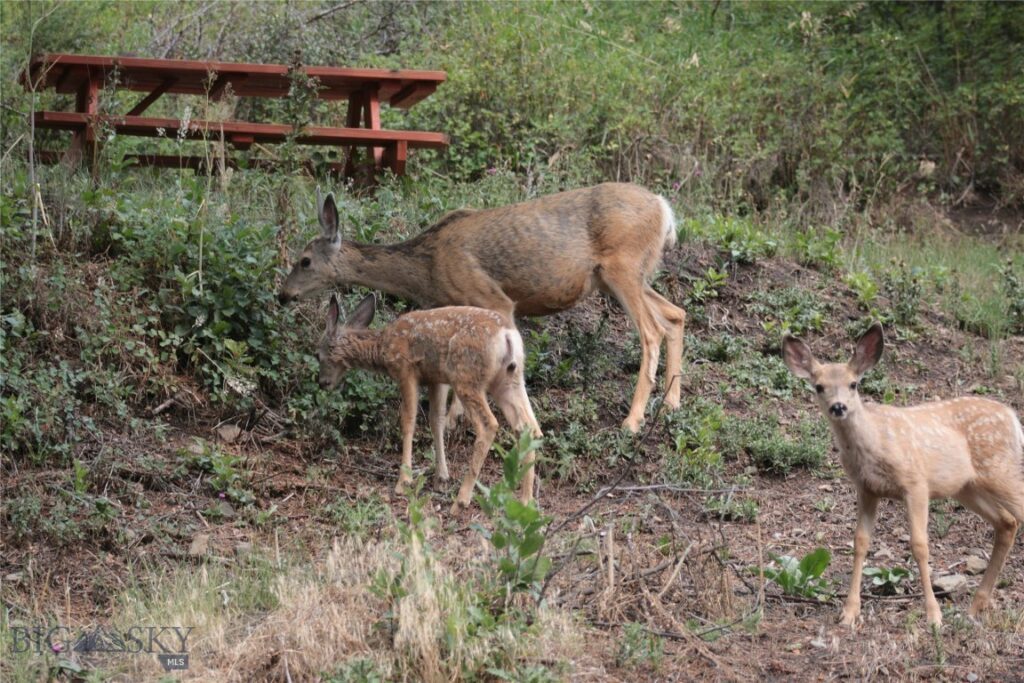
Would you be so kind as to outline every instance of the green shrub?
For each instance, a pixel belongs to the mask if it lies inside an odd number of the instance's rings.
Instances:
[[[664,657],[664,638],[648,631],[641,623],[629,622],[623,626],[623,632],[616,658],[617,665],[632,668],[646,666],[656,670],[660,667]]]
[[[922,279],[922,270],[918,267],[909,265],[903,260],[893,259],[883,278],[883,288],[890,301],[890,317],[895,324],[903,326],[912,326],[916,324],[920,309],[923,292]]]
[[[726,452],[746,451],[758,469],[766,472],[786,475],[796,468],[818,468],[824,464],[831,442],[827,427],[821,419],[809,418],[801,420],[796,427],[796,437],[789,437],[780,429],[777,418],[773,416],[760,416],[755,419],[730,418],[725,424],[722,439]]]
[[[770,555],[776,566],[763,568],[764,577],[780,586],[785,594],[825,600],[832,596],[831,582],[821,576],[830,564],[831,556],[826,548],[820,547],[800,559],[790,556]]]

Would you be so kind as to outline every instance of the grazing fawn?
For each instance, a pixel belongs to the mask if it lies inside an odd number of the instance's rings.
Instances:
[[[641,368],[631,406],[623,426],[635,433],[639,430],[654,383],[662,338],[666,339],[666,403],[671,409],[679,407],[685,313],[649,287],[648,281],[660,262],[664,248],[676,244],[675,223],[672,210],[663,198],[632,184],[608,183],[498,208],[453,211],[418,236],[398,244],[383,246],[342,240],[337,208],[332,194],[318,201],[322,234],[307,245],[279,290],[281,304],[338,286],[361,285],[396,295],[426,307],[457,305],[482,307],[508,316],[542,316],[566,310],[597,289],[618,299],[638,328],[642,347]]]
[[[855,534],[852,578],[841,622],[853,628],[859,615],[862,567],[869,545],[879,498],[900,499],[906,506],[913,555],[920,571],[928,623],[941,625],[941,613],[930,583],[927,525],[930,498],[953,498],[988,521],[994,528],[994,544],[990,561],[968,612],[973,616],[987,608],[998,576],[1013,542],[1019,525],[1024,522],[1024,433],[1019,420],[1010,407],[985,398],[967,397],[903,408],[862,403],[857,391],[861,377],[877,363],[883,353],[883,330],[877,322],[859,340],[849,363],[818,363],[804,342],[788,335],[783,342],[783,357],[791,372],[813,383],[819,406],[829,420],[844,469],[854,484],[858,498],[858,520]]]
[[[536,437],[542,436],[525,389],[523,344],[517,329],[499,313],[472,307],[449,307],[409,312],[380,330],[367,329],[375,314],[375,296],[366,296],[343,326],[338,324],[339,306],[336,297],[331,297],[326,330],[318,349],[320,387],[333,389],[350,367],[386,373],[398,383],[401,395],[402,467],[396,494],[411,482],[412,443],[418,404],[418,387],[421,382],[429,387],[429,421],[434,443],[438,480],[449,479],[444,444],[444,385],[451,385],[476,433],[470,469],[463,481],[454,506],[468,507],[479,473],[499,426],[486,401],[489,394],[516,432],[528,426]],[[533,451],[526,455],[528,467],[521,485],[520,498],[526,503],[533,497]]]

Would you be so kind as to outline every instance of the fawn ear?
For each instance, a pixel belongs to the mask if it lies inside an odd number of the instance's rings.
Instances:
[[[375,298],[374,293],[366,296],[349,316],[346,322],[346,327],[360,329],[367,328],[373,320],[375,312]]]
[[[875,366],[882,356],[884,344],[883,331],[881,324],[876,322],[863,334],[857,343],[853,356],[847,366],[859,377]]]
[[[318,185],[317,190],[318,216],[322,231],[322,236],[330,240],[332,244],[340,244],[341,239],[338,210],[332,193],[329,193],[325,198],[321,198]]]
[[[782,343],[782,353],[784,362],[793,374],[804,379],[811,379],[813,367],[817,364],[812,353],[807,345],[801,339],[787,334]]]
[[[335,295],[332,294],[330,301],[328,312],[327,327],[327,332],[329,336],[333,336],[334,331],[336,330],[340,313],[340,309],[338,301]]]

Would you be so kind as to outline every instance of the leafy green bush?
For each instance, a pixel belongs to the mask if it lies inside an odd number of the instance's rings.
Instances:
[[[902,582],[910,577],[910,572],[906,568],[898,567],[889,568],[869,567],[863,568],[863,576],[871,582],[871,589],[875,592],[882,595],[895,595],[903,592]]]
[[[825,320],[831,309],[831,304],[816,292],[798,287],[786,287],[788,288],[759,290],[750,294],[747,309],[753,315],[763,319],[762,327],[766,333],[779,335],[788,334],[800,336],[812,331],[821,331]]]
[[[1012,260],[1008,260],[1006,264],[999,269],[1002,277],[1002,283],[1005,294],[1009,303],[1008,307],[1007,326],[1012,333],[1024,333],[1024,276],[1016,271]]]
[[[666,451],[662,468],[667,482],[692,484],[702,488],[713,488],[718,485],[724,465],[722,455],[717,445],[718,436],[726,419],[722,407],[704,399],[688,400],[683,409],[670,414],[665,419],[674,440],[674,448]]]
[[[722,438],[726,452],[746,451],[759,470],[784,475],[799,467],[808,468],[818,468],[825,462],[831,442],[827,427],[821,419],[809,418],[801,420],[796,427],[797,436],[791,439],[780,429],[777,417],[768,415],[750,419],[729,418],[725,423]]]
[[[909,326],[916,324],[920,309],[923,291],[922,280],[923,273],[920,268],[908,265],[904,260],[893,259],[891,265],[884,275],[883,280],[883,288],[890,301],[890,316],[892,321],[898,325]]]
[[[709,515],[727,521],[735,521],[749,523],[754,522],[759,511],[759,507],[756,501],[750,498],[734,494],[732,492],[708,497],[704,504],[704,510]]]
[[[843,235],[840,231],[830,228],[818,229],[811,228],[799,233],[794,236],[796,255],[798,262],[802,265],[814,267],[827,272],[835,271],[838,267],[840,260],[840,243]]]
[[[521,434],[516,445],[507,451],[494,444],[503,462],[503,477],[489,488],[477,483],[482,492],[475,498],[493,526],[491,530],[479,525],[474,525],[478,532],[489,541],[494,551],[496,568],[494,606],[499,610],[507,609],[510,599],[517,593],[536,594],[550,569],[551,558],[542,554],[545,538],[542,531],[552,518],[540,514],[535,499],[524,505],[518,498],[518,489],[527,469],[524,459],[527,453],[540,447],[541,443],[526,430]]]
[[[821,577],[831,562],[831,555],[826,548],[820,547],[800,559],[790,556],[779,556],[772,554],[771,557],[776,566],[763,568],[764,577],[781,587],[785,594],[823,600],[830,598],[832,593],[830,581]]]
[[[207,480],[213,492],[238,504],[249,505],[255,502],[255,497],[248,488],[247,475],[241,468],[243,462],[241,458],[222,451],[215,445],[197,439],[193,450],[183,449],[178,453],[187,467],[209,475]]]

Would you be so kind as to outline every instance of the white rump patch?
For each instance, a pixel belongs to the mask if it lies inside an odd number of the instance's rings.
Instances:
[[[664,247],[670,248],[675,246],[677,242],[676,223],[673,211],[667,200],[661,196],[657,196],[662,212],[662,231],[664,242]]]

